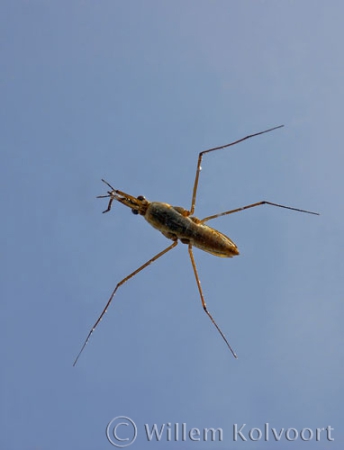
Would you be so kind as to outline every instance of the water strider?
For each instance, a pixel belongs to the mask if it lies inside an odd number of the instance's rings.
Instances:
[[[167,238],[174,242],[166,248],[119,282],[113,291],[104,309],[90,331],[82,347],[73,364],[75,366],[81,354],[98,324],[102,319],[118,289],[122,285],[156,260],[177,246],[179,241],[187,246],[202,304],[204,310],[222,337],[234,357],[238,358],[236,354],[223,333],[208,310],[204,298],[195,262],[192,248],[195,247],[219,257],[225,257],[230,258],[239,254],[238,248],[233,241],[222,233],[207,225],[206,222],[222,216],[234,213],[265,204],[300,212],[318,215],[317,213],[266,201],[261,201],[238,208],[220,213],[201,219],[193,216],[195,208],[198,185],[202,159],[205,154],[232,146],[248,139],[284,127],[282,125],[250,135],[226,145],[209,149],[199,153],[190,210],[160,202],[150,202],[142,196],[135,197],[114,188],[106,181],[102,180],[110,189],[106,195],[99,196],[96,198],[109,198],[108,206],[104,213],[109,212],[113,201],[115,200],[130,208],[134,214],[143,216],[151,226],[158,230]]]

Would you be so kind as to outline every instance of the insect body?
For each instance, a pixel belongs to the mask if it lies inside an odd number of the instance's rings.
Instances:
[[[155,228],[162,232],[164,236],[174,241],[180,240],[184,244],[188,244],[217,256],[224,257],[231,257],[239,254],[237,247],[228,237],[205,224],[199,219],[193,216],[190,216],[188,211],[180,207],[174,207],[166,203],[154,202],[150,202],[144,215],[145,219]]]
[[[205,223],[221,216],[227,215],[265,204],[296,211],[319,215],[313,212],[286,206],[266,201],[262,201],[213,215],[200,220],[193,215],[195,208],[197,191],[202,159],[204,154],[231,146],[258,135],[283,127],[282,125],[243,138],[229,144],[204,151],[199,154],[190,210],[160,202],[150,202],[142,196],[135,197],[115,189],[107,181],[101,180],[111,189],[106,195],[98,196],[98,198],[109,198],[108,208],[103,213],[110,211],[113,201],[115,200],[130,208],[134,214],[143,216],[149,224],[159,231],[167,238],[173,241],[171,245],[166,248],[119,282],[113,291],[104,309],[90,331],[74,363],[76,364],[80,355],[88,342],[92,333],[102,319],[118,289],[122,285],[142,270],[172,249],[180,242],[187,245],[190,258],[202,304],[204,310],[222,337],[234,357],[238,357],[208,310],[203,294],[195,262],[192,248],[195,247],[219,257],[231,257],[239,255],[238,248],[232,240],[220,232]]]

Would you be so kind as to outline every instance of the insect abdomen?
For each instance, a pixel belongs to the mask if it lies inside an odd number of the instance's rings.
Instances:
[[[196,225],[196,231],[191,240],[192,245],[202,250],[212,254],[219,257],[232,257],[239,254],[238,248],[232,240],[222,233],[204,224],[200,223],[201,224]]]

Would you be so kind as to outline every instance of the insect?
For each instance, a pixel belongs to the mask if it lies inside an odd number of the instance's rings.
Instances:
[[[143,216],[151,226],[158,230],[167,238],[172,240],[172,244],[151,258],[144,264],[117,283],[106,305],[90,331],[82,347],[73,364],[75,366],[89,339],[107,311],[119,287],[125,283],[162,256],[177,246],[179,241],[187,246],[203,309],[219,333],[234,357],[238,357],[223,333],[213,318],[208,309],[204,298],[193,253],[193,246],[219,257],[230,258],[239,254],[238,248],[232,240],[206,223],[221,216],[227,215],[265,204],[277,207],[310,214],[320,215],[317,213],[266,201],[261,201],[238,208],[213,215],[200,219],[194,216],[198,186],[202,160],[205,154],[227,148],[251,138],[284,127],[280,125],[245,137],[228,144],[203,151],[199,153],[190,210],[160,202],[150,202],[142,196],[135,197],[114,188],[106,181],[102,180],[110,189],[106,195],[101,195],[96,198],[109,198],[108,208],[102,213],[110,212],[114,200],[115,200],[130,208],[133,214]]]

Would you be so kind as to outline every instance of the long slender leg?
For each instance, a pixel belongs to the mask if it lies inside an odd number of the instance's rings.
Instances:
[[[208,316],[227,345],[229,349],[235,358],[237,358],[237,356],[235,352],[230,345],[225,336],[215,321],[210,313],[207,308],[206,302],[205,302],[201,286],[194,258],[192,249],[192,245],[189,244],[188,249],[191,261],[199,292],[201,299],[202,305],[205,312]]]
[[[311,214],[315,215],[319,215],[319,213],[309,211],[291,207],[286,206],[266,201],[261,201],[256,203],[252,204],[239,208],[209,216],[201,220],[201,223],[205,223],[207,221],[217,218],[221,216],[228,215],[234,213],[265,204],[274,206],[299,212]]]
[[[245,137],[223,146],[213,148],[200,152],[199,154],[194,185],[193,189],[191,209],[190,210],[190,215],[193,215],[195,208],[197,192],[199,177],[201,169],[201,165],[202,159],[204,154],[223,149],[234,145],[242,142],[250,138],[266,133],[270,132],[279,128],[283,127],[285,125],[281,125],[276,127],[253,134]]]
[[[174,241],[173,244],[168,247],[156,255],[148,261],[133,272],[120,281],[116,286],[111,295],[105,307],[97,320],[90,331],[82,347],[73,364],[75,366],[81,354],[88,342],[92,334],[99,323],[107,311],[109,306],[119,287],[125,283],[145,268],[172,249],[178,244],[178,241]]]

